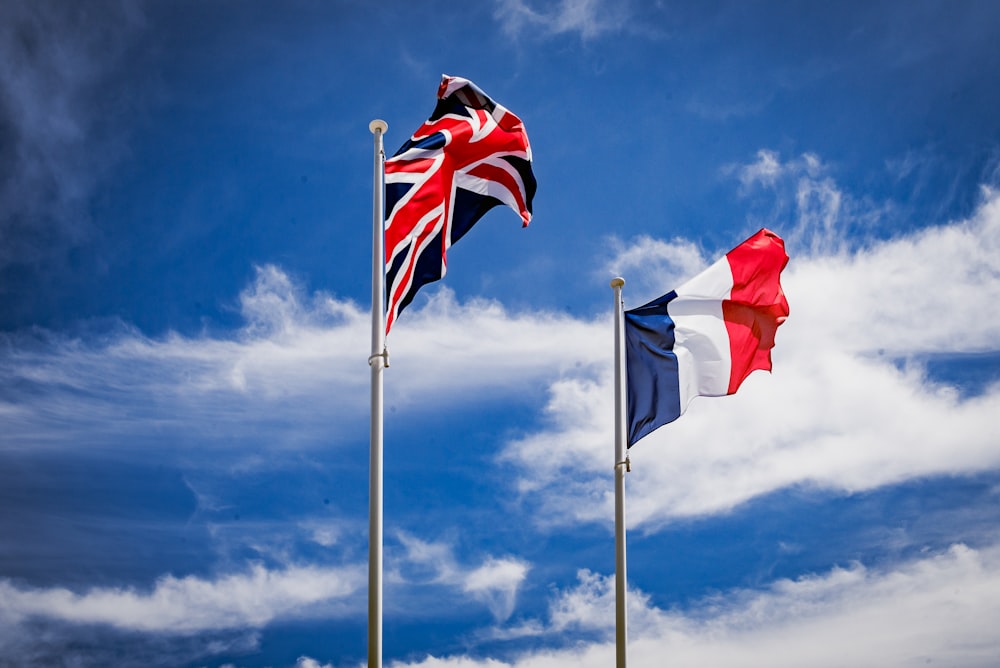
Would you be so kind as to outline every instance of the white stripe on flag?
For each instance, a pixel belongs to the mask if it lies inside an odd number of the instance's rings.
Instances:
[[[728,260],[724,257],[693,279],[676,290],[678,297],[669,303],[668,311],[675,324],[675,351],[678,361],[678,366],[681,413],[695,396],[725,396],[728,392],[732,364],[729,338],[722,312],[722,300],[730,298],[733,282],[732,272]]]

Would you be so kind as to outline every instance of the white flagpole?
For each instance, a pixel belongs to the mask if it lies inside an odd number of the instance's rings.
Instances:
[[[624,370],[623,332],[624,328],[623,315],[622,288],[625,283],[624,279],[617,277],[610,282],[614,292],[614,356],[615,459],[615,505],[616,585],[616,668],[626,668],[627,660],[627,612],[625,518],[625,474],[629,469],[626,439],[624,407]]]
[[[374,136],[373,222],[371,354],[368,361],[371,368],[370,461],[369,510],[368,641],[368,668],[382,668],[382,595],[383,495],[382,491],[383,471],[383,387],[382,369],[388,365],[388,355],[385,345],[384,270],[384,165],[383,133],[388,129],[384,120],[373,120],[368,127]]]

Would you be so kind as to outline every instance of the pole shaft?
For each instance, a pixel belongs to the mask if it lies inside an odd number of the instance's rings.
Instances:
[[[385,363],[384,250],[384,163],[383,134],[387,128],[383,121],[375,120],[369,125],[374,137],[372,279],[371,355],[369,359],[371,370],[369,517],[368,635],[368,668],[382,668],[382,580],[383,562],[382,558],[383,536],[383,370]]]
[[[614,293],[614,370],[615,450],[615,519],[616,611],[616,668],[627,668],[627,594],[625,520],[625,480],[627,452],[624,405],[624,393],[623,314],[622,291],[624,280],[616,277],[611,283]]]

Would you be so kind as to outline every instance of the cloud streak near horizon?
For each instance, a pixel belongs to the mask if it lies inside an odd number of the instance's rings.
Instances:
[[[733,590],[710,595],[686,610],[661,610],[641,591],[629,590],[630,656],[631,664],[651,668],[667,661],[685,666],[816,667],[852,666],[867,667],[924,665],[946,656],[950,666],[988,666],[1000,653],[1000,644],[991,633],[993,621],[1000,612],[1000,550],[996,544],[980,551],[956,544],[945,552],[894,565],[891,569],[872,569],[857,563],[792,580],[779,580],[760,590]],[[510,660],[478,659],[461,655],[392,662],[393,668],[596,668],[614,663],[614,578],[581,571],[577,586],[557,593],[550,601],[548,621],[523,625],[522,630],[535,634],[565,634],[569,629],[590,631],[597,639],[545,651],[522,653]]]

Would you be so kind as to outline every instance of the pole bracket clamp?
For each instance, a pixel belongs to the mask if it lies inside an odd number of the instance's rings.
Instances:
[[[372,366],[373,362],[378,358],[383,358],[383,367],[386,368],[390,367],[389,360],[389,354],[388,349],[384,347],[381,353],[374,354],[369,356],[368,361],[369,366]]]
[[[627,455],[624,461],[616,462],[615,467],[616,468],[621,465],[625,465],[626,471],[627,472],[631,472],[630,464],[630,460],[628,456]]]

